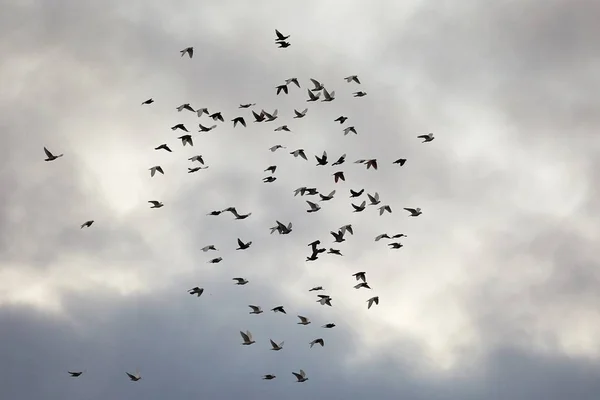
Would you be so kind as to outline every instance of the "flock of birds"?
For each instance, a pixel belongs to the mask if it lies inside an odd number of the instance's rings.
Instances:
[[[308,102],[317,102],[323,95],[322,102],[330,102],[335,100],[335,91],[328,91],[323,83],[311,78],[312,88],[308,89]],[[368,206],[378,206],[379,214],[392,213],[391,205],[381,203],[379,193],[366,194],[368,201],[364,200],[359,204],[350,203],[355,212],[363,212]],[[193,108],[188,102],[176,108],[178,112],[185,110],[196,113],[199,118],[206,114],[213,122],[225,122],[222,112],[209,112],[208,108]],[[306,257],[306,261],[315,261],[323,253],[342,256],[340,249],[320,247],[322,241],[316,240],[308,244],[312,252]],[[301,187],[294,191],[294,196],[319,196],[321,202],[332,200],[336,193],[336,189],[327,194],[320,193],[317,188]],[[251,110],[255,123],[272,122],[279,118],[277,109],[272,112]],[[400,249],[404,244],[394,240],[407,236],[402,233],[391,235],[384,233],[375,237],[375,241],[386,239],[391,240],[387,245],[392,249]],[[354,235],[353,226],[349,224],[329,233],[334,237],[334,243],[344,243],[346,233]],[[193,139],[186,126],[182,122],[171,127],[172,131],[180,130],[186,133],[178,138],[184,146],[193,146]],[[210,211],[207,215],[216,216],[229,212],[238,220],[243,220],[251,216],[251,212],[245,214],[239,213],[236,207],[228,207],[221,210]],[[270,234],[277,232],[281,235],[291,234],[293,226],[291,222],[286,224],[276,220],[276,225],[270,228]],[[294,84],[297,88],[301,88],[298,78],[289,78],[282,84],[275,87],[277,96],[281,93],[288,94],[290,85]],[[193,173],[208,168],[202,155],[194,155],[187,160],[200,165],[188,168],[188,173]],[[352,275],[358,283],[353,287],[357,289],[371,289],[367,281],[366,272],[360,271]],[[286,48],[290,46],[289,37],[276,30],[275,41],[279,48]],[[378,169],[378,159],[359,159],[354,163],[365,165],[367,169]],[[324,306],[332,306],[332,296],[318,293],[316,302]],[[240,331],[243,345],[251,345],[256,343],[250,331]],[[262,179],[266,183],[271,183],[277,179],[274,175],[277,169],[277,165],[272,165],[263,170],[272,174]],[[324,151],[321,156],[315,155],[317,166],[324,166],[329,164],[328,154]],[[247,124],[244,115],[231,119],[234,128],[240,125],[246,128]],[[245,242],[238,237],[236,250],[244,251],[252,245],[252,241]],[[320,211],[321,207],[317,202],[305,200],[309,207],[308,214]],[[306,382],[309,378],[301,368],[298,372],[292,372],[298,382]],[[54,154],[45,147],[46,161],[55,161],[64,154]],[[293,156],[308,160],[305,150],[301,148],[290,152]],[[164,170],[159,164],[149,168],[150,176],[154,177],[157,172],[164,175]],[[346,179],[343,171],[338,171],[332,174],[335,184]],[[205,289],[197,286],[188,290],[189,294],[200,297]],[[316,345],[325,346],[325,340],[320,336],[309,342],[310,348]],[[367,309],[379,304],[379,295],[367,299]],[[272,351],[283,350],[284,342],[277,343],[269,338]],[[360,198],[364,193],[365,189],[355,190],[350,189],[350,198]],[[249,305],[250,314],[260,314],[264,311],[259,305]],[[422,214],[421,208],[405,208],[413,218]],[[300,111],[294,109],[294,118],[299,119],[307,116],[308,108]],[[416,136],[425,143],[434,140],[433,133]],[[142,379],[139,373],[125,372],[130,380],[136,382]],[[205,126],[199,123],[200,132],[208,132],[218,127],[216,124]],[[194,53],[193,46],[181,50],[181,56],[188,55],[191,60]],[[344,164],[347,154],[342,154],[330,166],[338,166]],[[358,76],[353,75],[343,78],[349,83],[361,84]],[[241,276],[232,279],[236,285],[245,285],[250,282]],[[167,143],[156,146],[155,150],[173,152]],[[300,325],[311,324],[310,318],[298,315]],[[161,208],[165,204],[156,200],[150,200],[151,208]],[[282,305],[271,308],[271,312],[287,314]],[[218,251],[215,245],[211,244],[202,248],[203,252]],[[358,133],[352,125],[343,129],[344,134]],[[342,115],[333,120],[343,125],[347,121],[348,117]],[[251,109],[256,103],[239,104],[239,109]],[[95,220],[88,220],[82,224],[80,228],[90,228]],[[401,158],[392,162],[402,167],[406,163],[407,159]],[[84,371],[68,371],[71,377],[80,377]],[[276,375],[270,373],[262,376],[265,381],[275,379]],[[277,144],[268,149],[273,152],[287,147]],[[207,262],[215,264],[221,262],[223,257],[214,257]],[[359,98],[368,95],[363,91],[353,92],[353,96]],[[284,124],[275,129],[275,131],[292,131]],[[321,327],[330,330],[335,327],[335,323],[330,322]],[[310,288],[309,292],[324,291],[322,286]],[[151,98],[141,103],[149,106],[155,101]]]

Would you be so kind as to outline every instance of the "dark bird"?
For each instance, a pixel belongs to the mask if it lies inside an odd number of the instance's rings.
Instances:
[[[308,98],[307,102],[316,102],[320,97],[320,92],[316,94],[315,94],[310,90],[308,90],[309,100]]]
[[[354,276],[356,279],[358,281],[363,280],[361,281],[366,282],[366,272],[362,271],[360,272],[355,273],[351,276]]]
[[[276,378],[276,376],[271,374],[266,374],[268,375],[264,375],[262,379],[265,380],[271,380]]]
[[[44,147],[44,151],[46,155],[47,158],[43,161],[52,161],[63,156],[63,154],[55,155],[50,152],[46,147]]]
[[[190,105],[189,103],[185,103],[176,108],[179,111],[177,112],[181,112],[184,108],[185,109],[192,112],[196,112]]]
[[[322,286],[316,286],[318,287],[314,287],[309,290],[309,292],[313,291],[317,291],[324,290]]]
[[[328,201],[333,199],[336,192],[336,190],[332,190],[328,195],[319,194],[319,195],[321,199],[320,201]]]
[[[310,81],[313,83],[314,87],[313,89],[309,89],[314,92],[316,91],[320,91],[325,89],[324,85],[315,79],[311,78],[310,77]]]
[[[158,172],[164,175],[164,172],[161,166],[154,166],[150,168],[149,168],[151,175],[151,177],[154,177],[155,173]]]
[[[149,99],[141,103],[143,105],[148,105],[153,103],[155,101],[151,98],[149,98]]]
[[[399,159],[393,162],[393,164],[400,164],[398,165],[403,166],[406,162],[408,160],[400,158],[402,159]]]
[[[336,183],[340,180],[345,181],[344,171],[339,171],[333,174],[334,178],[334,182]]]
[[[324,344],[324,340],[322,338],[318,338],[308,343],[310,344],[310,348],[311,348],[316,344],[320,344],[323,348]]]
[[[165,150],[169,152],[173,152],[172,151],[168,146],[167,144],[163,144],[159,145],[159,146],[155,148],[155,150],[159,150],[161,149]]]
[[[126,372],[127,376],[129,377],[131,381],[140,381],[138,380],[142,379],[138,372],[136,375],[134,375],[130,373]]]
[[[350,126],[352,127],[347,127],[343,129],[344,135],[348,135],[351,132],[355,134],[356,136],[357,132],[354,126]]]
[[[278,312],[286,314],[286,311],[285,311],[283,306],[278,306],[271,309],[271,311],[276,312]]]
[[[289,153],[296,157],[298,157],[299,156],[304,159],[307,160],[306,153],[305,155],[304,149],[298,149]]]
[[[283,125],[275,129],[273,130],[275,131],[284,131],[291,132],[291,131],[288,127],[287,125]]]
[[[277,166],[273,165],[271,166],[270,166],[263,171],[263,172],[267,172],[268,171],[272,173],[276,173],[275,172],[277,168]]]
[[[282,90],[285,94],[288,94],[288,89],[287,85],[283,84],[285,85],[280,85],[276,87],[276,95],[279,95]]]
[[[331,164],[333,166],[340,165],[344,163],[346,158],[346,154],[344,154],[338,158],[338,160]]]
[[[237,277],[235,278],[231,278],[237,282],[234,284],[239,285],[245,285],[250,282],[249,281],[243,278]]]
[[[380,203],[379,196],[378,192],[375,192],[374,195],[371,195],[367,193],[367,196],[370,202],[369,206],[370,205],[376,205]]]
[[[307,378],[305,373],[302,369],[298,372],[300,373],[292,372],[295,377],[296,377],[298,383],[299,382],[304,382],[308,380],[310,378]]]
[[[209,114],[209,112],[208,108],[200,108],[196,110],[198,117],[200,117],[204,114]]]
[[[208,214],[207,215],[213,216],[217,216],[221,214],[222,212],[223,211],[214,210],[216,211],[212,211]]]
[[[366,205],[366,201],[363,201],[360,206],[358,206],[352,203],[351,204],[354,209],[354,212],[361,212],[365,209]]]
[[[197,155],[190,158],[188,158],[188,160],[194,162],[198,162],[203,165],[204,165],[203,155]]]
[[[393,242],[395,243],[389,243],[388,246],[390,246],[391,249],[399,249],[404,246],[402,244],[398,242]]]
[[[282,41],[279,42],[277,42],[279,48],[286,48],[292,45],[288,42]]]
[[[341,116],[339,117],[333,121],[338,122],[341,124],[343,124],[348,118],[349,117]]]
[[[353,94],[354,96],[352,97],[363,97],[367,95],[367,93],[363,91],[357,91],[359,92],[354,92]]]
[[[161,202],[154,200],[150,201],[147,202],[153,205],[149,208],[160,208],[164,206],[165,205]]]
[[[277,178],[274,176],[268,176],[264,178],[263,177],[263,182],[266,183],[270,183],[274,182]]]
[[[177,124],[171,127],[172,130],[176,130],[178,129],[182,130],[186,132],[189,132],[185,126],[183,125],[185,124],[179,123],[181,124]]]
[[[94,220],[90,220],[85,222],[81,225],[80,229],[84,228],[85,227],[89,228],[94,222]]]
[[[294,83],[299,89],[300,87],[300,86],[299,82],[297,78],[290,78],[285,80],[286,84]]]
[[[364,193],[364,189],[362,189],[359,191],[355,191],[351,189],[350,190],[351,196],[349,197],[354,198],[359,197]]]
[[[426,135],[420,135],[416,137],[419,138],[423,139],[423,142],[421,143],[430,142],[434,140],[434,138],[433,133],[430,133]]]
[[[180,137],[177,138],[180,139],[181,139],[183,146],[186,146],[186,144],[190,144],[188,145],[193,146],[192,136],[190,135],[184,135]]]
[[[240,104],[239,108],[242,109],[250,108],[251,107],[256,105],[256,103],[249,103],[245,104]]]
[[[380,207],[379,208],[379,214],[380,216],[384,214],[383,213],[387,211],[388,213],[392,213],[391,207],[388,205],[384,205]]]
[[[224,119],[221,113],[222,112],[217,112],[210,115],[208,116],[211,118],[215,121],[220,120],[218,121],[224,122]]]
[[[310,201],[306,201],[310,208],[307,212],[310,213],[319,211],[321,208],[319,205]]]
[[[198,167],[194,167],[192,168],[188,167],[188,173],[194,173],[198,171],[203,169],[207,169],[209,167],[207,166],[203,166],[205,167],[199,166]]]
[[[301,118],[305,117],[308,110],[308,108],[306,108],[301,112],[300,112],[295,109],[294,110],[295,116],[292,118]]]
[[[327,254],[331,254],[336,255],[343,256],[343,255],[340,250],[336,249],[330,248],[328,252],[327,253]]]
[[[284,35],[276,29],[275,31],[276,35],[276,41],[284,41],[290,37],[290,35],[284,36],[286,35]]]
[[[78,377],[82,375],[84,371],[73,372],[71,371],[67,371],[70,375],[72,377]]]
[[[208,261],[207,263],[211,263],[215,264],[221,262],[223,260],[222,257],[216,257],[218,258],[214,258]]]
[[[265,115],[266,119],[265,123],[266,122],[271,122],[278,118],[278,110],[276,109],[271,113],[269,113],[263,110],[260,111]]]
[[[331,235],[333,235],[335,240],[333,241],[336,243],[340,243],[344,241],[345,241],[344,234],[345,233],[340,230],[337,233],[333,231],[330,232]]]
[[[321,326],[324,328],[329,328],[329,329],[334,327],[337,326],[333,323],[328,323],[328,324]]]
[[[371,288],[368,284],[368,283],[365,282],[361,282],[353,287],[356,289],[364,288],[368,289],[372,289]]]
[[[234,129],[236,127],[237,123],[239,123],[245,127],[246,127],[246,123],[243,117],[237,117],[233,119],[232,120]]]
[[[204,289],[203,288],[195,287],[193,288],[188,290],[188,293],[192,295],[197,295],[197,297],[200,297],[204,291]]]
[[[324,97],[321,101],[324,102],[330,102],[334,100],[335,98],[335,91],[328,92],[324,87],[322,92]]]
[[[193,57],[193,51],[194,53],[193,47],[188,47],[180,51],[182,57],[187,53],[190,59]]]
[[[368,304],[368,309],[370,309],[374,302],[377,306],[379,303],[379,299],[378,295],[367,300]]]
[[[403,209],[407,211],[411,214],[410,216],[414,217],[418,216],[422,214],[421,209],[422,208],[405,208]]]
[[[341,232],[345,233],[346,231],[352,235],[354,234],[353,231],[352,225],[350,224],[349,224],[342,226],[340,229]]]
[[[245,219],[251,215],[252,214],[251,212],[247,214],[239,214],[236,209],[235,207],[230,207],[222,211],[228,211],[232,213],[235,217],[235,219],[240,220]]]
[[[345,78],[344,79],[349,83],[353,82],[353,81],[359,84],[361,83],[358,78],[357,75],[352,75]]]
[[[315,157],[317,161],[317,166],[323,166],[328,164],[328,157],[326,151],[324,151],[322,156],[321,157],[315,156]]]
[[[262,122],[264,121],[266,117],[263,111],[262,113],[262,110],[260,114],[258,114],[254,111],[252,111],[253,117],[254,115],[255,121],[253,122]]]
[[[210,127],[206,127],[201,124],[199,124],[199,128],[200,128],[199,132],[208,132],[216,128],[217,126],[218,125],[213,125]]]

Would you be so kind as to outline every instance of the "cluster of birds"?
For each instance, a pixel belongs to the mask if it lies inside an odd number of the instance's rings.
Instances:
[[[313,187],[301,187],[294,190],[294,196],[320,196],[318,201],[305,200],[308,206],[307,214],[321,211],[321,204],[334,198],[336,189],[325,195]],[[308,96],[307,102],[330,102],[335,100],[335,91],[328,91],[325,85],[315,79],[310,78],[313,87],[307,90]],[[393,213],[390,204],[381,204],[379,193],[366,193],[367,199],[358,204],[350,203],[354,213],[363,212],[369,206],[377,206],[380,216],[386,213]],[[225,122],[222,112],[211,112],[205,107],[195,109],[188,102],[176,107],[178,112],[185,110],[196,113],[199,118],[206,114],[213,122]],[[316,261],[321,253],[343,256],[340,249],[320,247],[322,241],[316,240],[308,244],[312,252],[306,257],[306,261]],[[269,113],[263,109],[258,112],[252,108],[251,112],[255,123],[273,122],[278,118],[278,110]],[[396,240],[408,236],[402,233],[392,234],[382,233],[375,237],[375,242],[385,238],[391,241],[387,245],[392,249],[400,249],[404,245]],[[355,235],[351,223],[330,232],[333,237],[333,243],[341,243],[345,241],[345,234]],[[237,220],[247,219],[252,213],[239,213],[236,207],[228,207],[221,210],[213,210],[206,215],[217,216],[229,212]],[[194,145],[192,137],[187,128],[182,122],[171,127],[172,131],[180,130],[186,133],[178,138],[184,147]],[[301,88],[299,80],[293,76],[275,87],[275,95],[288,94],[290,84]],[[291,234],[293,226],[292,222],[285,224],[276,220],[276,225],[269,228],[271,234],[277,232],[281,235]],[[200,165],[188,168],[188,173],[193,173],[208,168],[202,155],[195,155],[187,159]],[[366,272],[360,271],[352,275],[357,281],[355,289],[371,289],[366,278]],[[284,35],[276,29],[276,42],[280,48],[290,47],[289,35]],[[367,169],[378,170],[378,159],[358,159],[355,164],[364,164]],[[243,346],[256,343],[250,331],[240,331]],[[262,179],[266,183],[271,183],[277,179],[274,175],[277,169],[277,165],[272,165],[263,170],[272,174]],[[333,298],[326,294],[318,294],[316,302],[322,305],[331,307]],[[328,154],[324,151],[321,155],[314,155],[318,166],[325,166],[329,164]],[[247,127],[245,116],[237,116],[231,120],[234,129],[239,126]],[[238,237],[236,250],[247,250],[252,245],[252,241],[244,241]],[[304,149],[300,148],[288,153],[297,158],[309,160]],[[345,182],[346,178],[342,170],[332,173],[334,183]],[[301,368],[298,372],[292,372],[298,382],[306,382],[309,378]],[[200,297],[206,289],[197,286],[187,290],[190,295]],[[46,161],[55,161],[64,154],[54,154],[45,147]],[[411,217],[416,217],[422,214],[421,208],[404,207]],[[159,164],[149,168],[151,178],[157,173],[164,175],[164,170]],[[350,189],[350,199],[358,199],[365,193],[364,189],[356,190]],[[272,351],[283,350],[284,342],[277,343],[273,339],[269,339]],[[215,123],[209,126],[199,123],[199,132],[209,132],[218,127]],[[379,295],[366,299],[368,309],[379,304]],[[308,107],[301,111],[294,109],[294,119],[306,118]],[[339,166],[345,163],[347,154],[341,154],[330,166]],[[425,143],[433,141],[435,136],[431,133],[416,136]],[[263,314],[263,309],[257,305],[249,305],[250,314]],[[325,343],[324,338],[318,337],[309,342],[310,348],[317,344],[323,347]],[[349,83],[362,84],[356,74],[343,78]],[[188,47],[180,51],[182,57],[187,54],[191,60],[194,53],[193,47]],[[139,373],[125,372],[131,381],[138,381],[142,379]],[[250,282],[242,277],[234,277],[235,285],[245,285]],[[279,305],[269,310],[275,313],[287,314],[283,306]],[[353,125],[343,128],[344,135],[358,132]],[[202,252],[218,251],[214,243],[203,247]],[[298,315],[300,325],[311,324],[310,318]],[[150,200],[151,208],[160,208],[165,205],[157,200]],[[332,120],[342,125],[347,121],[348,117],[342,115]],[[162,143],[155,150],[173,151],[166,143]],[[283,145],[277,144],[268,149],[272,152],[287,148]],[[403,167],[407,160],[400,157],[392,163]],[[291,131],[287,124],[276,127],[275,131]],[[91,227],[95,220],[88,220],[81,225],[81,229]],[[206,262],[214,264],[222,262],[223,257],[215,257]],[[239,109],[249,109],[257,103],[239,104]],[[67,371],[73,377],[80,377],[84,371]],[[368,95],[363,91],[356,91],[353,96],[359,98]],[[321,326],[326,329],[334,328],[336,323],[330,322]],[[262,379],[271,380],[277,377],[273,374],[265,374]],[[310,288],[309,292],[325,290],[322,286]],[[150,105],[155,101],[150,97],[141,105]]]

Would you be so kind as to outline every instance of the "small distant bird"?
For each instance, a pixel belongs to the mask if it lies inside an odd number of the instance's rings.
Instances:
[[[373,196],[367,193],[367,196],[370,201],[370,204],[368,205],[376,205],[380,203],[379,196],[378,192],[375,192],[375,193]]]
[[[352,275],[353,276],[355,277],[357,281],[362,280],[364,282],[366,282],[366,272],[360,271],[362,272],[358,272]]]
[[[341,116],[339,117],[333,121],[338,122],[341,124],[343,124],[348,118],[349,117]]]
[[[185,103],[177,107],[177,111],[180,112],[184,109],[188,110],[192,112],[196,112],[190,105],[189,103]]]
[[[237,282],[234,284],[239,285],[244,285],[248,283],[249,281],[243,278],[234,278],[231,280],[235,280]]]
[[[321,326],[324,328],[328,328],[328,329],[332,328],[336,326],[334,323],[328,323],[328,324]]]
[[[367,93],[363,91],[357,91],[359,92],[354,92],[353,94],[354,96],[352,97],[362,97],[367,95]]]
[[[355,290],[356,289],[364,288],[371,289],[367,282],[361,282],[354,286]]]
[[[329,92],[324,88],[322,94],[323,92],[324,99],[320,100],[323,102],[330,102],[334,100],[335,98],[335,91]]]
[[[382,234],[381,234],[375,237],[375,241],[378,241],[384,238],[389,239],[390,239],[390,236],[386,233]]]
[[[310,213],[319,211],[321,208],[319,205],[310,201],[306,201],[310,208],[307,212]]]
[[[351,196],[349,197],[354,198],[359,197],[364,193],[364,189],[362,189],[359,191],[355,191],[351,189],[350,190]]]
[[[404,246],[402,244],[398,242],[393,242],[395,243],[389,243],[388,246],[390,246],[391,249],[399,249]]]
[[[142,379],[138,372],[136,375],[134,375],[130,373],[126,372],[127,376],[131,379],[130,380],[135,382],[140,380],[141,379]]]
[[[290,78],[285,80],[286,84],[294,83],[299,89],[300,87],[300,86],[299,82],[297,78]]]
[[[354,126],[350,126],[352,127],[347,127],[343,129],[344,134],[345,136],[349,134],[351,132],[355,134],[356,136],[357,132]]]
[[[286,312],[283,306],[278,306],[271,309],[271,311],[276,312],[278,312],[286,314]]]
[[[361,212],[365,209],[366,205],[366,201],[363,201],[360,206],[356,206],[355,204],[351,203],[351,204],[354,209],[353,213],[354,212]]]
[[[421,143],[430,142],[434,140],[434,136],[433,133],[430,133],[425,135],[420,135],[416,137],[419,138],[423,139],[423,142]]]
[[[358,78],[357,75],[352,75],[345,78],[345,80],[349,83],[353,82],[353,81],[359,84],[361,83]]]
[[[278,110],[276,109],[271,113],[269,113],[263,110],[261,110],[261,113],[265,114],[266,120],[265,122],[271,122],[278,118]]]
[[[207,263],[211,263],[215,264],[221,262],[223,260],[222,257],[218,257],[213,259],[212,259],[207,262]]]
[[[300,112],[294,109],[295,116],[293,117],[296,118],[301,118],[305,117],[308,110],[308,108],[306,108],[301,112]]]
[[[165,205],[161,202],[153,200],[154,201],[149,201],[147,202],[153,205],[149,208],[160,208],[164,206]]]
[[[283,125],[275,129],[273,130],[275,131],[284,131],[291,132],[291,131],[288,127],[287,125]]]
[[[297,382],[304,382],[308,380],[310,378],[307,378],[305,373],[302,369],[298,372],[300,373],[292,372],[295,377],[297,378]]]
[[[154,177],[155,173],[158,172],[164,175],[164,172],[161,166],[154,166],[150,168],[149,168],[151,175],[151,177]]]
[[[208,245],[204,247],[201,250],[204,252],[206,252],[210,250],[217,251],[216,247],[214,246],[216,245]]]
[[[341,231],[341,230],[337,232],[337,233],[333,231],[330,232],[331,235],[334,236],[334,243],[340,243],[344,241],[345,241],[344,237],[344,232]]]
[[[154,149],[157,150],[161,150],[161,149],[165,150],[169,152],[173,152],[172,151],[168,146],[167,144],[162,144],[160,145]]]
[[[188,144],[191,146],[193,146],[193,141],[191,135],[184,135],[180,137],[177,138],[180,139],[182,141],[182,145],[185,146]]]
[[[278,344],[276,343],[271,339],[270,340],[271,346],[272,346],[271,350],[277,351],[281,350],[284,344],[283,340],[282,342]]]
[[[296,157],[298,157],[299,156],[304,159],[307,160],[306,153],[305,155],[304,149],[298,149],[289,153]]]
[[[279,149],[284,149],[287,147],[277,144],[279,145],[276,145],[268,149],[272,152],[274,152]]]
[[[213,211],[212,211],[208,214],[207,215],[213,216],[217,216],[221,214],[223,212],[219,210],[215,210]]]
[[[204,289],[203,288],[195,287],[193,288],[188,290],[188,293],[192,295],[197,295],[197,297],[200,297],[204,291]]]
[[[346,231],[350,233],[352,235],[354,234],[353,231],[352,225],[350,224],[349,224],[342,226],[339,230],[345,234]]]
[[[205,167],[199,166],[198,167],[194,167],[192,168],[188,167],[188,173],[194,173],[198,171],[203,169],[207,169],[209,167],[207,166],[203,166]]]
[[[339,180],[344,181],[345,181],[344,171],[339,171],[333,174],[334,178],[334,182],[337,183]]]
[[[84,228],[85,227],[89,228],[94,222],[94,220],[90,220],[85,222],[81,225],[80,229]]]
[[[340,250],[336,249],[330,248],[328,252],[326,253],[336,255],[343,256],[343,255]]]
[[[201,124],[199,124],[199,128],[200,128],[199,132],[208,132],[216,128],[217,126],[218,125],[213,125],[209,127],[206,127]]]
[[[149,99],[141,103],[143,105],[148,105],[153,103],[155,101],[151,98],[149,98]]]
[[[245,127],[246,127],[246,123],[243,117],[237,117],[233,119],[232,120],[234,129],[236,127],[237,123],[239,123]]]
[[[262,122],[264,121],[266,117],[264,113],[264,112],[260,111],[262,112],[259,114],[252,110],[252,113],[255,119],[254,123],[258,122]]]
[[[297,324],[307,325],[311,323],[311,321],[307,318],[303,316],[298,315],[298,318],[301,320]]]
[[[315,94],[310,90],[308,90],[309,100],[308,98],[307,102],[316,102],[320,97],[320,92],[316,94]]]
[[[411,216],[415,217],[420,215],[422,214],[421,209],[422,208],[405,208],[403,209],[411,213],[410,217]]]
[[[256,105],[256,103],[248,103],[246,104],[240,104],[239,108],[244,109],[251,107]]]
[[[319,195],[321,199],[320,201],[328,201],[333,199],[336,192],[336,190],[332,190],[328,195],[319,194]]]
[[[279,95],[283,90],[284,94],[288,94],[288,86],[284,84],[285,85],[282,85],[276,86],[276,95]]]
[[[315,88],[309,90],[313,91],[320,91],[325,89],[324,85],[315,79],[311,78],[310,77],[310,81],[313,83],[314,87]]]
[[[379,299],[378,295],[367,300],[368,304],[368,309],[370,309],[374,302],[377,306],[379,303]]]
[[[240,331],[240,333],[244,342],[243,341],[242,345],[250,345],[254,343],[256,343],[255,342],[252,337],[252,335],[250,331],[246,331],[246,333]]]
[[[322,338],[318,338],[308,343],[310,344],[310,348],[311,348],[316,344],[320,344],[323,348],[324,344],[324,340]]]
[[[393,164],[400,164],[398,165],[402,166],[406,163],[407,159],[401,159],[403,158],[399,159],[393,162]]]
[[[187,53],[190,59],[193,57],[193,51],[194,53],[193,47],[188,47],[180,51],[182,57]]]
[[[203,155],[197,155],[190,158],[188,158],[188,160],[194,162],[198,162],[204,165]]]
[[[373,169],[377,170],[378,166],[377,164],[377,160],[375,159],[370,159],[365,161],[366,168],[369,169],[372,167],[373,167]]]
[[[266,183],[270,183],[274,182],[277,178],[273,176],[270,176],[263,178],[263,182]]]
[[[338,160],[331,164],[333,166],[340,165],[344,163],[346,158],[346,154],[344,154],[338,158]]]
[[[224,119],[221,113],[222,112],[217,112],[210,115],[208,116],[211,118],[215,121],[220,120],[218,121],[224,122]]]
[[[265,380],[271,380],[276,378],[276,376],[271,374],[266,374],[268,375],[264,375],[262,379]]]
[[[378,208],[380,216],[384,214],[384,212],[392,213],[391,207],[388,205],[384,205]]]
[[[322,286],[316,286],[318,287],[314,287],[309,290],[309,292],[314,291],[319,291],[324,290]]]
[[[73,372],[71,371],[67,371],[70,375],[72,377],[78,377],[82,375],[84,371]]]
[[[275,31],[276,35],[276,41],[284,41],[290,37],[290,35],[284,36],[286,35],[284,35],[276,29]]]
[[[237,242],[239,247],[235,250],[243,250],[247,249],[251,246],[252,242],[252,241],[245,243],[240,239],[238,237]]]
[[[253,310],[249,313],[252,314],[259,314],[263,313],[263,311],[260,306],[250,305],[248,306]]]
[[[189,132],[185,126],[183,125],[185,124],[179,123],[181,124],[177,124],[171,127],[172,130],[176,130],[178,129],[182,130],[186,132]]]
[[[208,108],[200,108],[196,110],[198,117],[200,117],[204,114],[210,114]]]
[[[273,165],[271,166],[270,166],[263,171],[263,172],[267,172],[267,171],[272,173],[276,173],[275,172],[277,168],[277,166]]]
[[[275,43],[277,43],[279,48],[286,48],[292,45],[288,42],[282,41],[278,42]]]
[[[43,161],[52,161],[63,156],[63,154],[55,155],[50,152],[46,147],[44,147],[44,151],[46,155],[47,158]]]

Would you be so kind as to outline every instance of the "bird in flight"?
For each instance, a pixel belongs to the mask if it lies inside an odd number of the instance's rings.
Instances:
[[[375,296],[367,300],[368,304],[368,309],[370,309],[373,304],[379,305],[379,297],[377,296]]]
[[[161,166],[154,166],[150,168],[149,168],[151,175],[151,177],[154,177],[155,173],[158,172],[164,175],[164,172]]]
[[[423,141],[422,143],[430,142],[434,140],[434,136],[433,133],[430,133],[425,135],[420,135],[416,137],[419,138],[423,139]]]
[[[153,103],[155,101],[151,98],[149,98],[149,99],[141,103],[143,105],[148,105]]]
[[[418,216],[422,214],[421,209],[422,208],[405,208],[403,209],[407,211],[411,214],[410,216],[414,217]]]
[[[242,345],[250,345],[256,342],[253,340],[251,332],[247,330],[246,333],[240,331],[243,341]]]
[[[300,373],[292,372],[295,377],[297,378],[297,382],[304,382],[308,380],[310,378],[307,378],[305,373],[302,369],[298,372]]]
[[[81,376],[84,372],[85,371],[74,371],[76,372],[71,371],[67,371],[70,376],[73,377],[77,377]]]
[[[154,200],[150,201],[147,202],[153,205],[149,208],[160,208],[164,206],[165,205],[161,202]]]
[[[193,53],[194,51],[193,47],[188,47],[180,51],[182,57],[187,53],[190,59],[193,57]]]
[[[52,161],[63,156],[63,154],[55,155],[50,152],[46,147],[44,147],[44,151],[46,155],[47,158],[43,161]]]
[[[188,293],[192,295],[197,295],[197,297],[200,297],[204,291],[204,289],[203,288],[195,287],[193,288],[188,290]]]
[[[85,222],[81,225],[80,229],[84,228],[85,227],[89,228],[94,222],[94,220],[90,220]]]
[[[344,79],[349,83],[354,82],[358,84],[362,83],[359,80],[357,75],[352,75],[345,78]]]
[[[139,373],[136,373],[135,375],[128,372],[126,372],[126,373],[130,380],[135,382],[141,380],[142,378]]]

